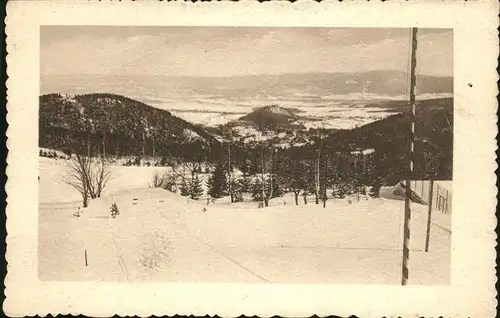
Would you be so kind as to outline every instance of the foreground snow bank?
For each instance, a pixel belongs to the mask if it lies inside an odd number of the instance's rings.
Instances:
[[[258,209],[253,201],[231,204],[221,201],[208,205],[202,201],[193,201],[160,189],[123,190],[93,201],[80,218],[71,217],[72,204],[47,204],[41,206],[39,237],[40,241],[39,258],[40,280],[157,281],[259,283],[360,283],[399,284],[401,275],[403,207],[402,201],[380,199],[353,201],[351,205],[345,200],[328,200],[326,209],[314,204],[296,206],[292,204],[293,196],[272,200],[270,207]],[[450,234],[434,226],[431,231],[431,251],[424,252],[426,221],[416,210],[411,223],[410,280],[411,284],[449,284],[450,265]],[[109,217],[109,207],[113,201],[117,203],[121,214],[115,219]],[[85,250],[88,256],[88,265],[85,267]],[[289,200],[285,206],[282,200]]]

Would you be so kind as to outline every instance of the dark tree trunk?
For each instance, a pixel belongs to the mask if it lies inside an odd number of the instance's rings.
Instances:
[[[103,156],[101,157],[106,158],[106,136],[104,135],[102,139],[102,145],[103,149],[102,152]]]
[[[153,135],[152,140],[152,155],[154,158],[156,153],[155,148],[155,140]]]
[[[90,132],[87,135],[87,157],[90,157],[91,147],[91,145]]]
[[[88,205],[88,196],[86,194],[82,194],[83,202],[83,206],[85,209]]]

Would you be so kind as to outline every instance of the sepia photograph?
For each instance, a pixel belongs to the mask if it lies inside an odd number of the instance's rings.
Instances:
[[[194,2],[137,1],[8,1],[6,21],[7,106],[6,263],[4,313],[13,317],[60,315],[110,316],[326,317],[493,317],[496,312],[496,218],[497,82],[499,3],[494,1],[342,1]]]
[[[229,26],[40,26],[40,78],[38,116],[38,279],[47,281],[322,284],[450,285],[451,267],[454,125],[454,32],[451,28],[271,27]]]

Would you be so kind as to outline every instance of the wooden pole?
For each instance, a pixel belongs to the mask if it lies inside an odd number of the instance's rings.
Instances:
[[[427,226],[426,237],[425,248],[425,252],[428,252],[429,248],[430,238],[431,216],[432,212],[432,208],[433,190],[433,184],[434,182],[432,178],[431,177],[430,182],[429,198],[428,211]]]
[[[445,204],[444,208],[445,214],[448,214],[448,190],[446,190],[446,196],[445,201],[444,205]]]
[[[439,197],[439,193],[440,191],[439,184],[437,184],[437,192],[436,199],[437,197],[436,204],[436,208],[438,208],[438,211],[440,209],[439,202],[440,204],[439,200],[440,202]]]
[[[228,163],[227,161],[228,167],[228,177],[229,181],[228,183],[229,187],[230,199],[231,203],[233,203],[233,198],[232,179],[232,175],[231,156],[231,149],[232,135],[230,132],[228,135],[228,141],[229,139],[228,146]]]
[[[414,147],[415,119],[415,97],[416,75],[415,76],[416,62],[417,36],[417,28],[412,28],[411,37],[411,55],[410,78],[410,117],[411,121],[410,140],[410,168],[406,178],[405,187],[406,188],[404,216],[404,242],[403,249],[402,272],[402,285],[407,285],[409,277],[409,257],[410,235],[411,207],[410,209],[411,185],[411,179],[413,175]]]
[[[85,248],[85,266],[88,266],[87,251]]]

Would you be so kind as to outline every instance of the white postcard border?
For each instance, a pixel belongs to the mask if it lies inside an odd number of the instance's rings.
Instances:
[[[495,137],[497,133],[496,116],[498,37],[498,3],[493,1],[457,2],[395,2],[313,3],[258,3],[252,2],[208,3],[47,1],[9,1],[7,8],[8,122],[7,215],[7,257],[8,265],[4,309],[8,315],[83,314],[91,316],[128,315],[168,315],[181,314],[234,316],[245,315],[274,316],[346,315],[371,316],[489,316],[495,313],[495,274],[496,216]],[[454,84],[455,100],[454,185],[451,286],[322,285],[198,284],[65,282],[40,282],[37,277],[38,189],[38,156],[39,30],[40,25],[200,25],[390,27],[436,27],[454,29]]]

